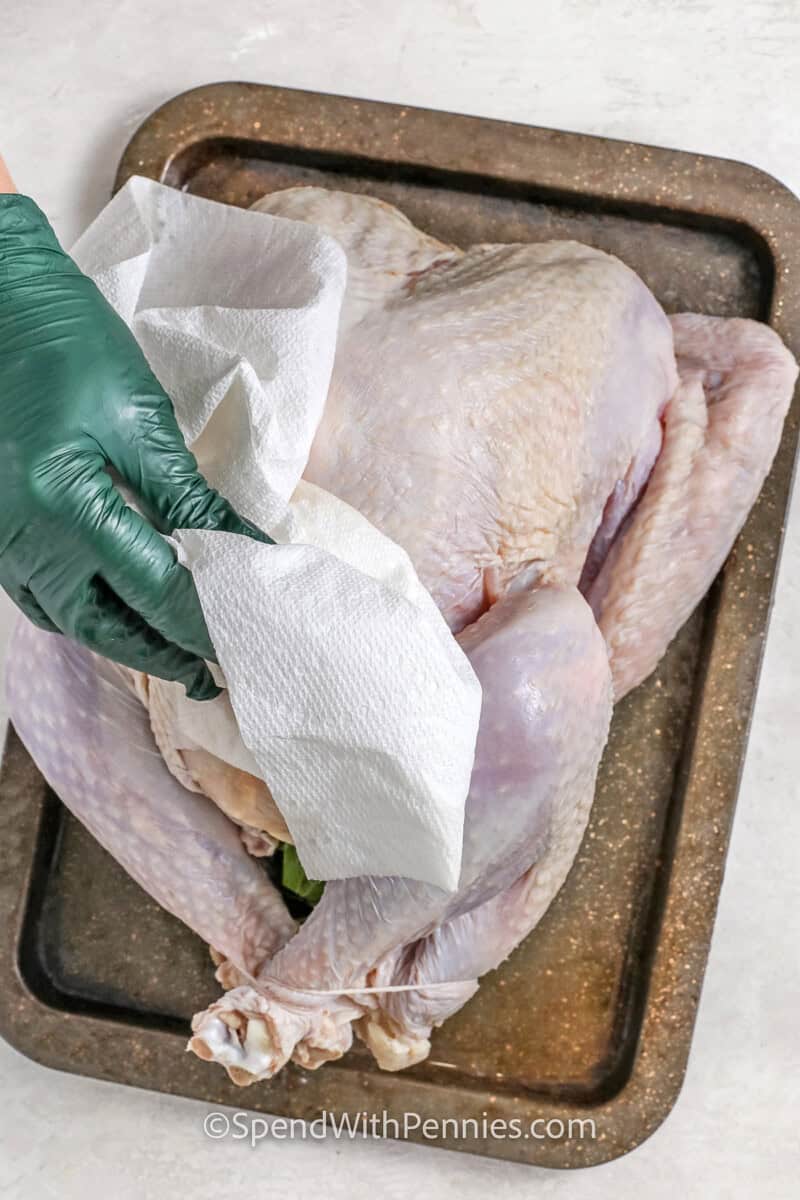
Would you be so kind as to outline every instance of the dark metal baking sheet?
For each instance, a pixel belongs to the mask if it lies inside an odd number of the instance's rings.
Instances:
[[[146,896],[58,803],[12,732],[0,782],[0,956],[0,1029],[17,1048],[51,1066],[266,1112],[312,1117],[323,1110],[505,1119],[594,1119],[596,1137],[441,1139],[449,1147],[553,1166],[577,1166],[608,1160],[634,1147],[660,1124],[676,1099],[683,1077],[723,870],[789,492],[799,413],[795,404],[765,489],[711,594],[683,629],[654,676],[617,707],[587,835],[568,882],[541,924],[502,968],[485,979],[476,997],[435,1035],[430,1060],[402,1074],[380,1073],[362,1048],[314,1073],[288,1067],[273,1081],[240,1092],[219,1069],[182,1052],[189,1016],[218,993],[203,943]],[[267,191],[304,182],[367,192],[397,203],[423,230],[459,244],[574,237],[616,253],[643,276],[667,309],[768,319],[797,354],[800,349],[800,205],[779,183],[752,168],[718,159],[493,121],[256,85],[231,83],[199,88],[166,104],[143,124],[123,156],[116,186],[137,172],[230,204],[247,205]]]

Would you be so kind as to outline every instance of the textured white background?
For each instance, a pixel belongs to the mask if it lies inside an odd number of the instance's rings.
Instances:
[[[800,1],[796,0],[199,0],[50,0],[14,5],[6,2],[0,26],[0,145],[21,187],[39,200],[67,245],[106,201],[119,153],[140,121],[168,96],[205,81],[239,78],[459,111],[651,142],[751,161],[800,191]],[[686,1084],[674,1112],[649,1142],[621,1161],[577,1174],[545,1171],[402,1144],[263,1143],[252,1153],[240,1143],[208,1142],[200,1129],[206,1106],[45,1071],[0,1043],[0,1194],[28,1199],[108,1196],[118,1200],[317,1195],[325,1199],[406,1196],[422,1189],[433,1198],[592,1197],[744,1196],[755,1190],[765,1200],[789,1200],[800,1181],[800,885],[797,867],[800,838],[799,640],[792,626],[800,607],[800,496],[788,536],[723,895]]]

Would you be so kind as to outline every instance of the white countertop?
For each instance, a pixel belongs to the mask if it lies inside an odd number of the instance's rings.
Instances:
[[[105,0],[42,0],[36,5],[6,5],[0,30],[0,146],[21,189],[35,195],[68,245],[107,199],[118,157],[131,133],[154,107],[176,93],[203,82],[237,78],[458,111],[644,141],[750,161],[800,192],[800,7],[795,0],[371,0],[119,0],[112,6]],[[407,1196],[422,1188],[431,1197],[552,1197],[718,1197],[756,1193],[765,1200],[789,1200],[800,1182],[800,735],[800,640],[794,627],[800,607],[800,493],[790,522],[723,892],[686,1083],[671,1117],[646,1144],[620,1161],[577,1173],[552,1172],[395,1142],[263,1142],[251,1152],[242,1141],[212,1141],[202,1135],[206,1105],[59,1074],[34,1065],[0,1042],[0,1194],[27,1199],[111,1196],[114,1200],[318,1195],[328,1200]],[[11,606],[0,609],[4,645]]]

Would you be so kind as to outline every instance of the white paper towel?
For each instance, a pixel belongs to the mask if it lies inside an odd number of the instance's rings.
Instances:
[[[346,271],[345,255],[335,241],[310,225],[212,203],[136,177],[121,190],[80,240],[72,253],[133,330],[172,401],[181,427],[209,482],[280,544],[268,547],[225,532],[181,531],[176,537],[182,557],[190,566],[228,690],[214,702],[192,703],[176,684],[174,716],[188,747],[200,746],[266,781],[289,827],[308,876],[322,880],[368,874],[403,875],[453,889],[459,874],[464,807],[472,766],[481,700],[479,683],[403,550],[351,507],[301,478],[322,412],[332,367]]]

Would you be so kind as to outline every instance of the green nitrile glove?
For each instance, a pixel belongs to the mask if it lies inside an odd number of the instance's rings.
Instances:
[[[206,484],[180,433],[171,402],[153,375],[133,335],[90,280],[62,250],[46,218],[30,198],[7,193],[0,196],[0,584],[35,624],[69,636],[111,659],[162,678],[182,681],[193,699],[208,699],[219,692],[204,661],[215,657],[190,573],[177,563],[172,549],[160,534],[179,528],[220,529],[269,541]],[[153,524],[126,504],[108,472],[113,469],[129,487]]]

